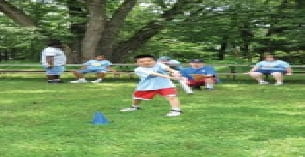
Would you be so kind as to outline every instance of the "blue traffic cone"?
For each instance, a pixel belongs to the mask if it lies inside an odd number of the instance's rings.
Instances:
[[[102,125],[110,123],[109,122],[107,118],[105,117],[103,113],[99,112],[95,112],[92,122],[94,125]]]

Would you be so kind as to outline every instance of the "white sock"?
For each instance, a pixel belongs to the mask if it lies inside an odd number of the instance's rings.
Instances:
[[[80,81],[85,81],[85,78],[79,78]]]
[[[101,80],[103,79],[99,78],[95,81],[103,81]]]
[[[206,84],[206,88],[211,89],[213,88],[213,84]]]
[[[177,107],[173,107],[172,110],[177,111],[181,111],[181,109]]]
[[[132,107],[139,108],[139,105],[131,105]]]

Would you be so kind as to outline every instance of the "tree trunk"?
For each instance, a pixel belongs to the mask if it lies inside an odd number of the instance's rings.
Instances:
[[[137,1],[138,0],[125,0],[123,4],[116,10],[112,17],[110,21],[107,22],[104,30],[102,34],[102,38],[99,43],[98,54],[101,54],[106,56],[106,58],[112,59],[113,44],[114,45],[116,40],[123,25],[128,14],[134,7]]]
[[[296,7],[299,9],[304,9],[305,7],[305,1],[303,0],[296,0]]]
[[[82,41],[82,46],[81,50],[82,56],[82,61],[85,61],[91,59],[95,57],[98,44],[101,38],[102,33],[104,29],[106,6],[106,0],[91,0],[87,2],[88,12],[89,10],[88,23],[86,29],[85,35]]]
[[[224,60],[225,58],[225,52],[227,48],[228,42],[228,37],[226,36],[224,36],[222,40],[220,49],[218,55],[218,60]]]
[[[0,11],[20,25],[24,27],[35,27],[35,23],[33,19],[29,16],[25,14],[22,10],[20,10],[8,2],[4,1],[5,0],[0,0]]]
[[[249,51],[250,46],[250,42],[252,37],[253,37],[253,33],[251,31],[249,27],[249,23],[247,22],[245,22],[243,27],[241,29],[241,35],[242,41],[241,50],[243,57],[247,58],[249,62],[250,61],[252,60],[252,55],[250,53],[250,49]]]

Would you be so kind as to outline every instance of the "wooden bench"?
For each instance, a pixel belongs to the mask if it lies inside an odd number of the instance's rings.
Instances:
[[[45,72],[41,67],[41,65],[37,64],[0,64],[0,75],[2,75],[8,73],[41,73]],[[239,68],[243,68],[248,70],[249,71],[253,66],[254,65],[238,64],[214,64],[211,66],[218,67],[223,67],[228,68],[228,70],[219,72],[218,73],[219,76],[224,76],[231,77],[235,81],[237,76],[242,76],[247,71],[241,71],[237,69]],[[119,78],[123,75],[127,75],[129,78],[133,78],[134,74],[133,69],[137,66],[134,64],[113,64],[113,68],[117,69],[117,72],[109,72],[107,73],[112,74],[113,78]],[[305,76],[305,65],[292,65],[293,73],[294,75],[298,75]],[[78,69],[83,65],[80,64],[68,64],[65,66],[69,68],[64,72],[71,72]],[[25,67],[33,67],[29,69],[25,69]],[[9,69],[12,68],[14,69]]]
[[[44,70],[43,70],[42,66],[38,64],[0,64],[0,75],[3,75],[9,73],[43,73],[46,71]],[[114,64],[112,65],[116,68],[118,68],[117,72],[106,72],[114,77],[112,78],[119,78],[123,75],[127,75],[129,78],[133,78],[134,76],[133,70],[131,70],[131,68],[137,66],[134,64]],[[66,67],[69,68],[64,71],[67,72],[71,72],[77,70],[84,65],[80,64],[67,64]],[[28,69],[26,69],[28,67],[32,67]]]

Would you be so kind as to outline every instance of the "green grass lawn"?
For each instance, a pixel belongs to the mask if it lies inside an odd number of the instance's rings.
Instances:
[[[305,101],[304,97],[305,89],[303,84],[291,82],[280,87],[276,87],[272,85],[260,86],[253,81],[245,82],[236,82],[224,81],[213,91],[198,91],[193,95],[189,96],[180,91],[180,98],[183,106],[184,114],[180,117],[168,118],[164,116],[168,111],[169,107],[166,101],[160,97],[150,101],[146,101],[143,105],[143,110],[132,113],[120,113],[119,109],[130,105],[131,94],[136,84],[136,80],[114,80],[108,79],[100,84],[46,84],[43,79],[33,78],[0,78],[0,157],[7,157],[305,157]],[[112,123],[102,126],[95,126],[90,123],[95,111],[102,111]]]

